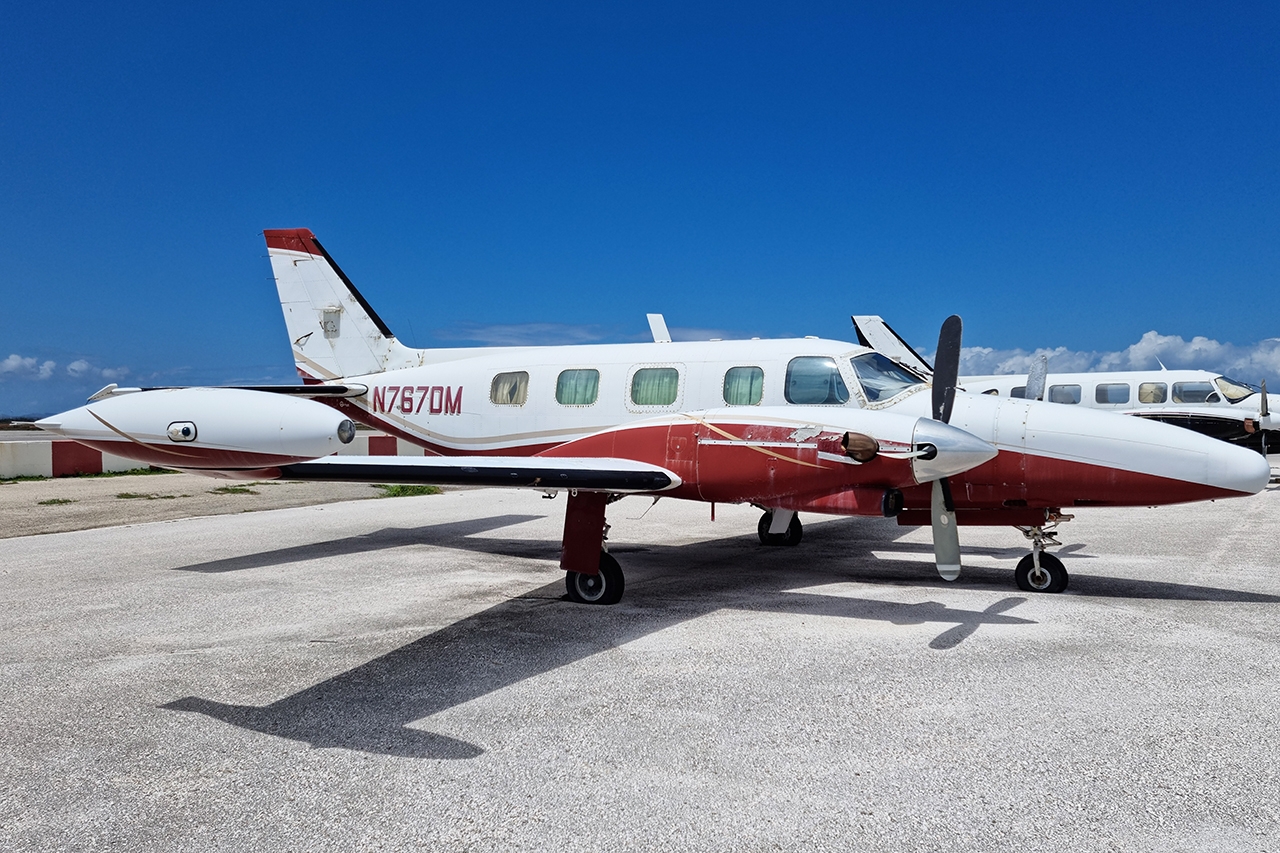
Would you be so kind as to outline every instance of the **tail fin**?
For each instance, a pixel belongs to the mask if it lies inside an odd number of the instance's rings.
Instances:
[[[305,380],[326,381],[345,377],[366,375],[418,362],[417,352],[402,345],[307,228],[263,231],[298,372]]]

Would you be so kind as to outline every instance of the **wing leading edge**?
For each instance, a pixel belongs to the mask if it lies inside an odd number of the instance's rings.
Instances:
[[[501,487],[547,489],[576,489],[622,493],[639,493],[668,491],[681,486],[681,478],[667,469],[621,458],[559,458],[478,456],[474,457],[333,457],[279,466],[276,478],[289,480]]]

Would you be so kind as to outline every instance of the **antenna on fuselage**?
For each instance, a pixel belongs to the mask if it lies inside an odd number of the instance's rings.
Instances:
[[[663,315],[659,313],[655,314],[650,313],[647,317],[651,332],[655,343],[670,343],[672,339],[669,332]]]

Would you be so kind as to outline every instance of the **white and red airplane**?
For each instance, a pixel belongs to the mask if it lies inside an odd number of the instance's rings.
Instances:
[[[627,494],[756,505],[764,511],[757,530],[763,544],[797,544],[803,534],[797,512],[895,517],[907,525],[932,524],[939,573],[953,581],[961,570],[957,523],[1020,526],[1033,545],[1014,572],[1023,590],[1058,592],[1069,583],[1063,562],[1044,550],[1070,507],[1148,506],[1255,494],[1266,486],[1270,469],[1259,454],[1164,424],[1048,403],[956,391],[961,323],[956,316],[944,323],[931,381],[867,346],[826,339],[672,342],[660,315],[650,315],[654,343],[415,350],[402,345],[307,229],[264,232],[302,386],[129,389],[107,386],[82,407],[38,422],[47,430],[138,462],[225,477],[515,487],[568,493],[561,561],[570,598],[585,603],[617,603],[624,589],[623,571],[605,549],[607,503]],[[339,457],[331,455],[354,436],[354,419],[426,448],[424,457]]]

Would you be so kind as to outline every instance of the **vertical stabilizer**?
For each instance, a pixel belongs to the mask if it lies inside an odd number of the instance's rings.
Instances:
[[[327,253],[307,228],[263,231],[298,372],[305,379],[324,381],[381,372],[389,368],[408,366],[417,362],[416,352],[400,344],[387,326]]]

